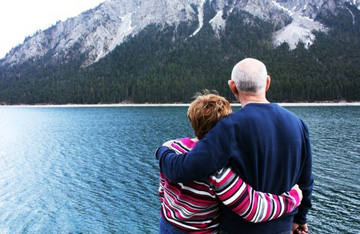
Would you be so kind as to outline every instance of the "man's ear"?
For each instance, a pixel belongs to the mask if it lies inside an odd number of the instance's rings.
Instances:
[[[237,98],[239,93],[237,89],[234,81],[232,80],[228,80],[228,85],[232,92],[235,96]]]
[[[269,75],[268,75],[266,80],[266,84],[265,91],[268,91],[269,87],[270,87],[271,79]]]

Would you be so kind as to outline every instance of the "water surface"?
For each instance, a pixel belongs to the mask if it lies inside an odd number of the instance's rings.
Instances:
[[[159,200],[157,195],[158,177],[158,165],[154,155],[155,149],[168,139],[193,135],[186,115],[187,107],[104,107],[38,108],[34,107],[10,108],[0,107],[0,217],[0,233],[157,233],[159,217]],[[360,233],[359,197],[360,189],[359,169],[360,157],[360,107],[287,107],[306,122],[310,130],[313,153],[313,170],[315,181],[313,205],[309,215],[309,227],[313,233]]]

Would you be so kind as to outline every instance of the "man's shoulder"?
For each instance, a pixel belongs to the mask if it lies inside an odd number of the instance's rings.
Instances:
[[[290,122],[299,126],[305,125],[301,118],[291,111],[275,103],[268,103],[266,104],[262,103],[251,103],[242,108],[230,116],[228,121],[229,123],[233,122],[239,125],[241,122],[241,126],[245,127],[250,124],[257,124],[261,123],[266,124],[270,122],[274,122],[281,121]]]

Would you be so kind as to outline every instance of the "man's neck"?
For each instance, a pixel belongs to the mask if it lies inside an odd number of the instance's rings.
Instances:
[[[238,99],[243,107],[247,105],[247,104],[254,103],[268,103],[270,102],[266,99],[265,94],[240,94]]]

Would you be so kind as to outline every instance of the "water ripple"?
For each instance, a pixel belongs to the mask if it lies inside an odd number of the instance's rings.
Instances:
[[[0,233],[157,233],[160,203],[157,193],[159,179],[157,162],[154,157],[155,148],[168,139],[191,136],[192,132],[186,116],[187,107],[97,108],[0,108],[0,166],[2,170],[0,174]],[[309,225],[313,233],[359,233],[360,220],[359,211],[360,201],[359,197],[360,189],[359,173],[360,155],[360,107],[301,107],[289,109],[302,117],[309,127],[313,150],[313,168],[315,183],[312,208],[309,215]]]

